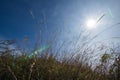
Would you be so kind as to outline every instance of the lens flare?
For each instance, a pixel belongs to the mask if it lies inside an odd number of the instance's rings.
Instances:
[[[49,46],[48,44],[47,46],[45,46],[41,48],[40,49],[35,51],[28,56],[30,58],[34,57],[34,55],[36,55],[41,52],[50,47]]]
[[[108,8],[108,13],[113,19],[114,17],[110,8]]]

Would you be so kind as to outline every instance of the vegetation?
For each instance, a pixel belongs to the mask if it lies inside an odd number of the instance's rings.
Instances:
[[[100,64],[96,66],[93,69],[92,64],[89,64],[86,60],[88,59],[84,59],[83,56],[79,54],[75,56],[68,56],[70,57],[64,56],[60,59],[53,53],[48,50],[45,50],[41,55],[37,56],[28,57],[27,54],[22,54],[24,53],[22,50],[20,55],[14,55],[21,51],[16,49],[9,49],[9,47],[7,47],[15,42],[13,41],[9,41],[9,40],[7,41],[1,41],[0,44],[0,50],[1,48],[0,57],[0,80],[120,80],[120,55],[118,55],[113,58],[111,58],[109,54],[106,53],[101,57]],[[114,53],[111,54],[115,54],[115,51]],[[81,57],[82,56],[82,59]],[[110,62],[111,61],[113,62]]]

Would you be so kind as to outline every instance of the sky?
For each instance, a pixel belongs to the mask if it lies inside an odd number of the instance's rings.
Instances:
[[[52,35],[55,35],[57,31],[60,31],[60,34],[58,35],[57,36],[59,40],[57,41],[64,40],[69,40],[79,35],[82,30],[85,30],[91,33],[92,35],[93,36],[97,34],[101,33],[96,40],[98,41],[111,40],[113,40],[108,38],[115,37],[120,37],[120,25],[117,25],[113,27],[110,27],[113,25],[120,22],[120,14],[119,16],[120,10],[120,5],[119,7],[120,0],[0,0],[0,39],[16,39],[20,41],[25,37],[27,36],[30,40],[31,42],[35,42],[36,38],[40,33],[42,30],[42,36],[43,42],[45,42],[47,38],[53,39]],[[105,14],[105,16],[100,20],[95,29],[89,30],[87,29],[86,25],[86,21],[91,18],[98,19]],[[104,30],[105,28],[105,32]]]

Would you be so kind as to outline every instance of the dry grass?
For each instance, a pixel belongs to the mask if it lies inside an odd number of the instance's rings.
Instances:
[[[35,56],[30,58],[25,54],[20,55],[18,56],[12,55],[13,53],[13,51],[6,48],[4,51],[1,51],[0,56],[0,80],[120,80],[120,57],[118,56],[113,59],[114,63],[109,66],[109,70],[108,67],[110,59],[108,59],[109,57],[106,53],[101,57],[101,61],[93,70],[92,65],[93,64],[89,64],[88,61],[91,58],[86,58],[88,57],[83,54],[72,55],[70,56],[65,55],[59,59],[58,60],[58,56],[53,53],[50,52],[52,51],[47,50],[42,53],[37,57]],[[88,48],[87,50],[89,51]],[[67,52],[66,54],[68,54]],[[84,52],[85,54],[85,51]],[[114,53],[115,55],[115,52]]]

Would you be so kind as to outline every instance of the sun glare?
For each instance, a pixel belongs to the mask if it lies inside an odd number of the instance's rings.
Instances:
[[[96,28],[96,21],[93,19],[89,19],[86,21],[86,25],[88,29],[91,29]]]

